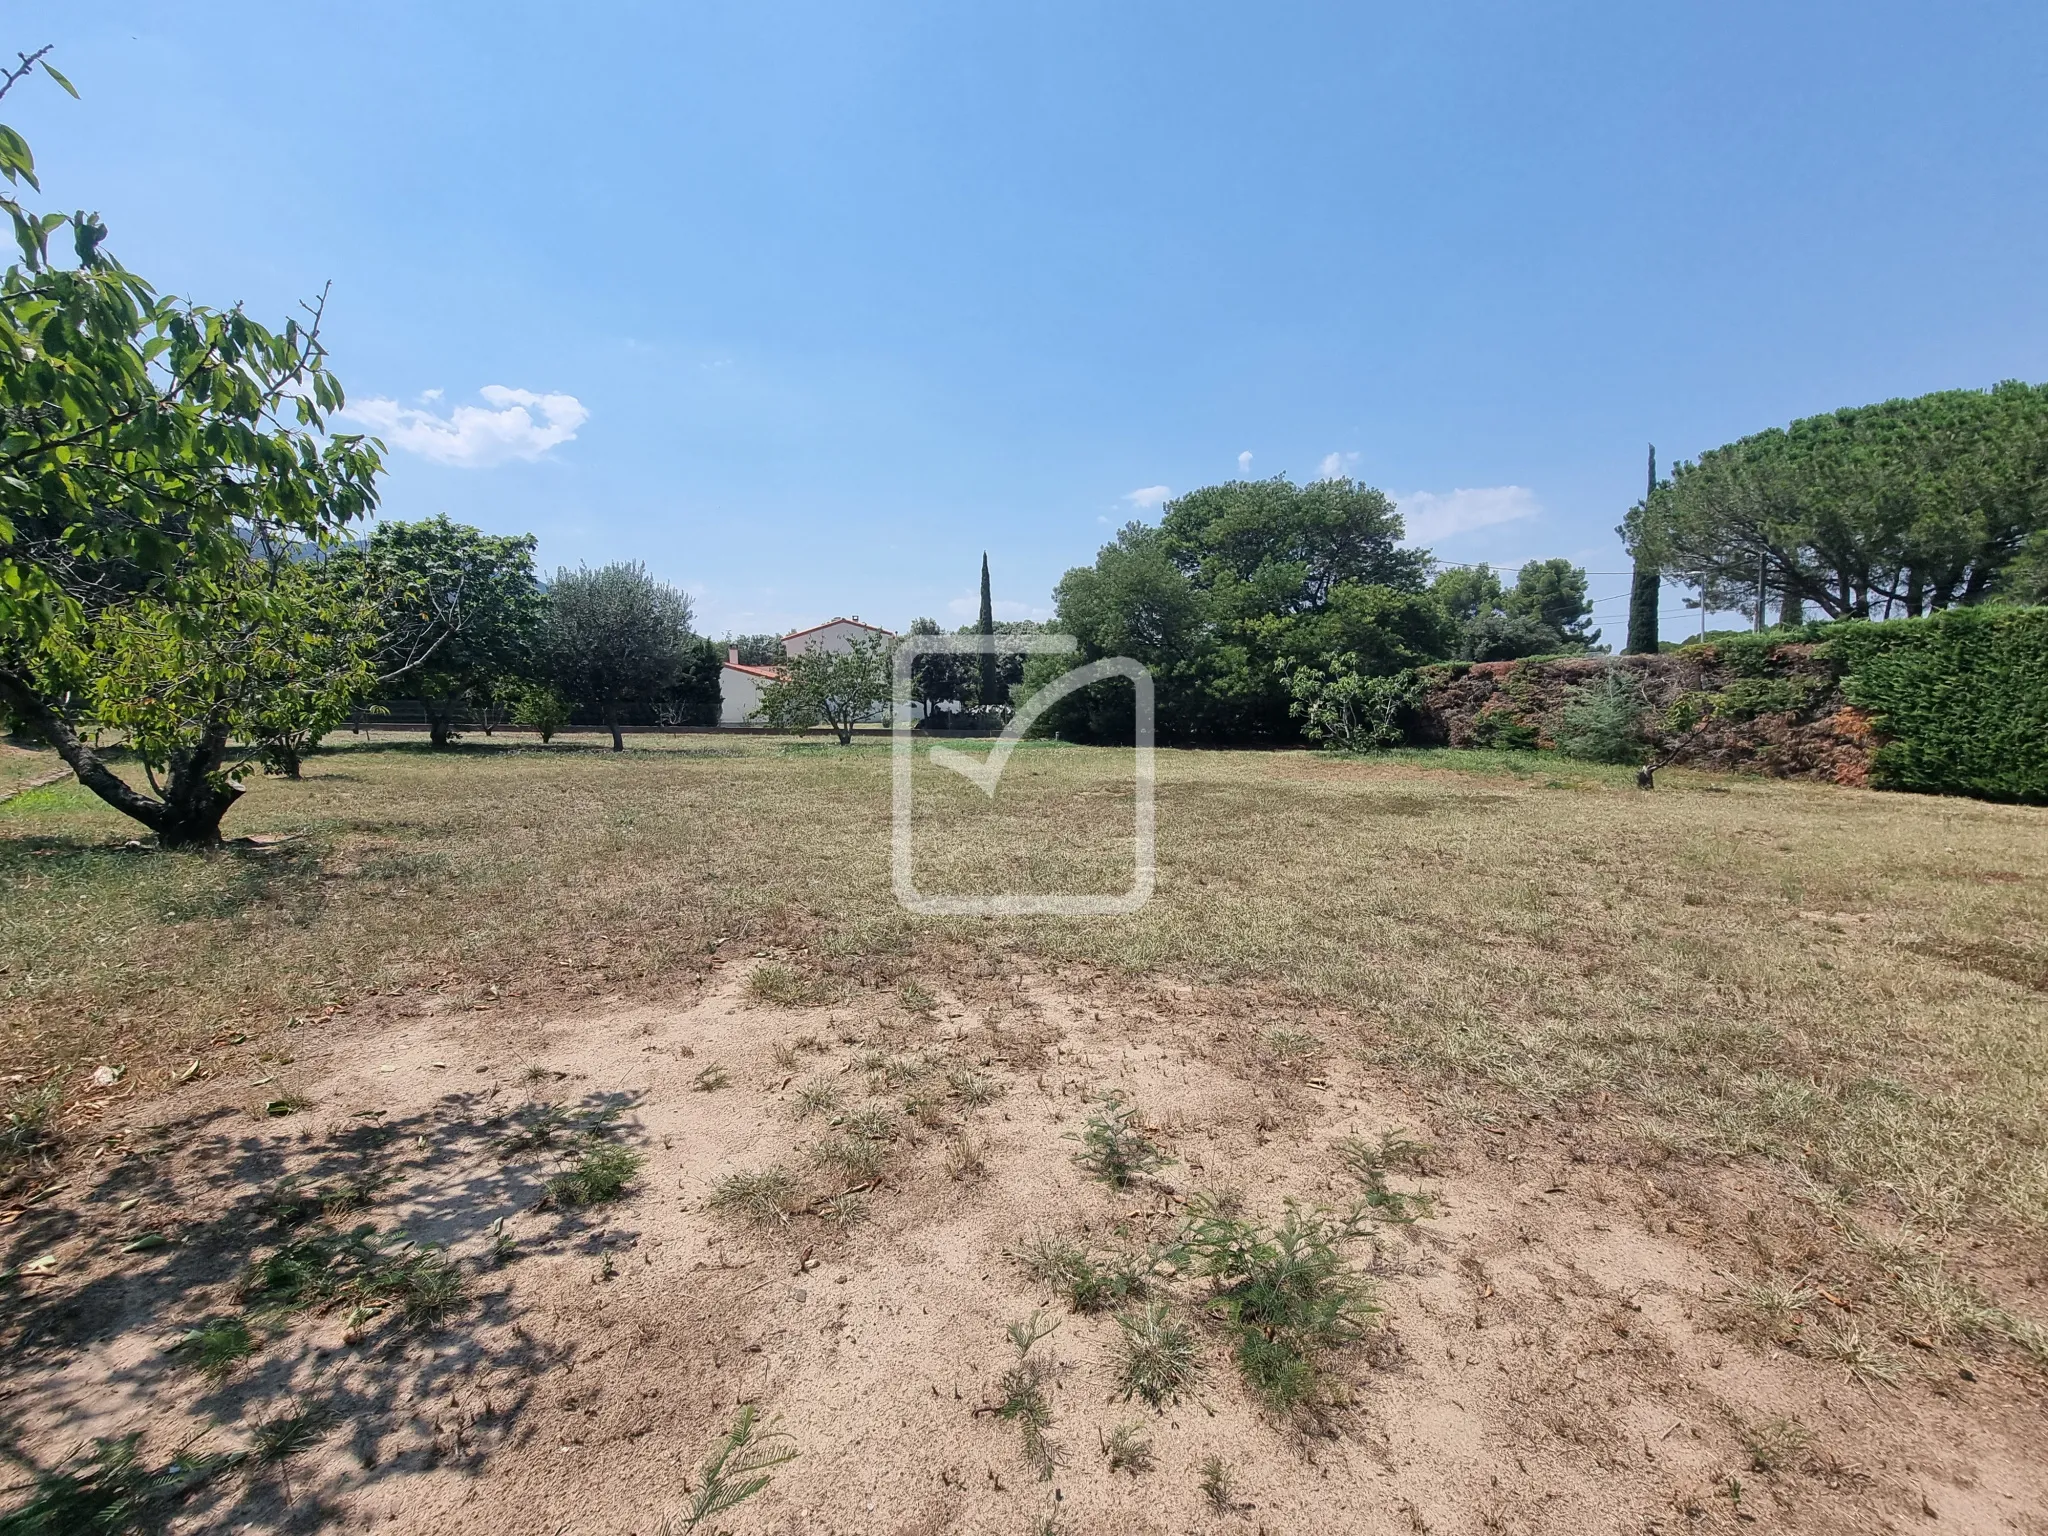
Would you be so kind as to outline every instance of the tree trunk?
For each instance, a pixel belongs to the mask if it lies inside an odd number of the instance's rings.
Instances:
[[[220,821],[243,793],[242,785],[221,773],[228,743],[226,726],[209,726],[197,744],[173,752],[162,793],[163,816],[154,829],[163,848],[206,848],[220,844]]]
[[[243,792],[240,784],[222,773],[228,740],[226,726],[209,726],[195,744],[173,753],[160,800],[140,792],[114,772],[68,722],[22,679],[0,671],[0,698],[56,750],[83,785],[113,808],[151,829],[163,848],[209,848],[220,844],[220,821]]]
[[[612,751],[623,752],[623,738],[622,727],[619,715],[615,709],[607,708],[604,714],[604,722],[609,729],[612,740]]]

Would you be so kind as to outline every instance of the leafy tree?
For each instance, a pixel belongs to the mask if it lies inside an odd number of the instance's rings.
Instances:
[[[1262,481],[1236,481],[1192,492],[1167,503],[1160,531],[1168,556],[1203,587],[1221,594],[1245,611],[1267,613],[1319,608],[1338,584],[1380,585],[1400,590],[1420,590],[1428,561],[1427,552],[1398,548],[1404,525],[1392,501],[1379,491],[1340,477],[1296,486],[1282,476]]]
[[[1338,656],[1322,667],[1304,666],[1297,669],[1290,680],[1295,712],[1302,719],[1304,737],[1339,751],[1361,751],[1397,745],[1405,738],[1400,719],[1402,709],[1414,700],[1417,678],[1411,670],[1393,676],[1360,674],[1351,657]]]
[[[1504,588],[1497,574],[1486,563],[1468,567],[1448,567],[1439,572],[1429,590],[1448,616],[1464,625],[1501,608]]]
[[[714,726],[718,724],[722,705],[721,677],[726,650],[707,639],[694,641],[686,650],[676,679],[656,702],[656,713],[664,724],[680,726]]]
[[[621,563],[559,571],[547,590],[541,649],[548,678],[571,700],[595,706],[617,752],[623,749],[623,708],[627,703],[652,701],[671,689],[684,671],[693,645],[691,602],[685,593],[650,576],[641,563]]]
[[[831,727],[842,746],[850,744],[854,725],[870,717],[893,697],[892,659],[894,640],[880,635],[861,635],[844,651],[817,649],[799,652],[785,659],[778,678],[764,687],[757,715],[779,729],[804,730],[822,723]]]
[[[952,653],[935,651],[922,653],[913,659],[910,667],[912,697],[928,720],[932,718],[943,703],[962,702],[967,692],[965,658]],[[920,617],[912,621],[908,633],[912,636],[939,636],[945,632],[934,619]]]
[[[1753,607],[1764,588],[1835,617],[1866,617],[1898,611],[1910,616],[1980,601],[1995,592],[2004,569],[2048,522],[2048,386],[2009,381],[1987,391],[1948,391],[1810,418],[1744,438],[1683,464],[1621,526],[1628,544],[1692,583],[1736,591]]]
[[[785,655],[781,636],[772,634],[751,634],[735,635],[728,633],[722,642],[727,648],[738,652],[738,661],[744,665],[767,666],[779,665]]]
[[[1446,569],[1436,577],[1430,592],[1444,612],[1457,623],[1455,653],[1461,659],[1476,661],[1500,660],[1586,649],[1598,638],[1598,631],[1585,631],[1591,607],[1586,600],[1586,573],[1561,559],[1526,563],[1514,587],[1504,587],[1489,565]]]
[[[1561,558],[1527,562],[1519,572],[1515,586],[1503,594],[1502,607],[1509,615],[1536,620],[1557,634],[1561,642],[1559,649],[1588,649],[1601,637],[1598,629],[1589,629],[1592,610],[1588,595],[1586,571]]]
[[[545,683],[529,683],[520,690],[512,706],[512,719],[514,723],[536,730],[543,745],[551,742],[552,736],[566,727],[572,715],[571,707],[558,690]]]
[[[1427,554],[1398,548],[1401,519],[1382,493],[1341,479],[1301,487],[1277,479],[1206,488],[1169,503],[1159,528],[1132,523],[1101,551],[1094,566],[1070,571],[1055,592],[1059,627],[1079,639],[1083,659],[1124,654],[1144,662],[1154,675],[1157,728],[1164,739],[1286,740],[1300,733],[1290,681],[1298,668],[1348,654],[1359,669],[1386,673],[1448,655],[1456,629],[1421,586]],[[1043,717],[1042,729],[1094,740],[1127,739],[1131,722],[1127,685],[1106,685],[1072,695]],[[1038,658],[1026,671],[1026,688],[1036,687],[1065,669],[1057,658]]]
[[[2032,533],[2026,543],[2000,573],[1995,595],[2005,600],[2025,604],[2048,604],[2048,528]]]
[[[467,708],[487,706],[508,680],[531,675],[542,604],[532,558],[536,540],[530,535],[491,535],[441,516],[420,522],[380,522],[365,543],[336,552],[333,564],[355,575],[379,601],[380,658],[420,658],[405,669],[405,687],[425,703],[432,744],[447,746]]]
[[[251,550],[330,542],[376,505],[377,448],[357,435],[326,433],[327,417],[344,402],[320,344],[320,306],[272,331],[237,308],[218,312],[161,295],[105,252],[106,228],[94,214],[40,214],[22,204],[21,189],[37,190],[33,156],[19,133],[0,127],[0,199],[22,255],[0,280],[0,708],[51,743],[89,791],[154,831],[163,847],[212,845],[250,757],[237,754],[270,686],[295,687],[292,642],[276,631],[303,619],[297,587],[251,579]],[[177,646],[208,674],[180,693],[189,703],[210,692],[211,704],[150,713],[148,696],[132,691],[163,679],[136,651],[152,635]],[[147,793],[115,773],[90,740],[115,717],[149,733]],[[0,81],[3,96],[42,59],[36,54]],[[73,251],[68,266],[50,247],[67,230]]]
[[[86,682],[88,716],[98,729],[120,734],[160,796],[174,801],[165,784],[195,744],[224,729],[231,743],[222,761],[237,767],[254,760],[287,777],[299,778],[302,760],[376,679],[369,655],[374,609],[316,567],[283,558],[271,564],[253,560],[239,580],[224,582],[204,601],[172,605],[145,598],[105,610],[91,631],[75,673]],[[195,816],[217,802],[223,814],[241,790],[229,774],[216,783],[184,779]]]

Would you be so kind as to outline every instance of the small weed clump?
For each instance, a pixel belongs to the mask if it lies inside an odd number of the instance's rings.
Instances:
[[[1175,1161],[1149,1140],[1137,1123],[1137,1109],[1113,1093],[1085,1121],[1083,1131],[1068,1136],[1081,1142],[1083,1148],[1074,1158],[1084,1171],[1118,1189],[1128,1188],[1135,1178],[1158,1171]]]
[[[1276,1027],[1266,1034],[1263,1042],[1267,1054],[1278,1063],[1296,1065],[1311,1061],[1323,1053],[1324,1045],[1320,1038],[1309,1032]]]
[[[55,1142],[54,1127],[61,1101],[61,1086],[53,1082],[38,1088],[19,1090],[11,1095],[0,1123],[0,1170],[16,1162],[53,1149]]]
[[[1111,1472],[1128,1471],[1135,1475],[1150,1471],[1154,1463],[1154,1448],[1139,1423],[1123,1423],[1104,1435],[1099,1432],[1100,1443]]]
[[[997,1382],[1003,1397],[992,1411],[999,1419],[1019,1425],[1024,1458],[1042,1480],[1049,1480],[1063,1459],[1060,1447],[1047,1435],[1054,1419],[1047,1391],[1059,1369],[1049,1355],[1032,1353],[1036,1344],[1058,1327],[1057,1321],[1046,1321],[1035,1311],[1028,1320],[1008,1326],[1007,1334],[1018,1355],[1014,1364],[1007,1368]]]
[[[914,979],[903,983],[898,996],[905,1010],[916,1015],[928,1015],[936,1010],[938,1003],[936,995]]]
[[[848,1114],[841,1123],[846,1134],[865,1141],[886,1141],[894,1138],[897,1128],[895,1114],[886,1108],[871,1105]]]
[[[790,1215],[803,1208],[804,1201],[797,1181],[786,1169],[772,1165],[764,1169],[737,1172],[720,1181],[711,1192],[710,1203],[713,1208],[736,1211],[755,1220],[786,1223]]]
[[[783,1431],[759,1424],[757,1407],[751,1404],[742,1406],[733,1426],[702,1465],[699,1486],[687,1510],[662,1522],[662,1536],[682,1536],[767,1488],[770,1470],[791,1460],[798,1454],[793,1446],[778,1443],[790,1439]]]
[[[257,1469],[275,1470],[289,1500],[290,1488],[287,1468],[290,1461],[308,1451],[330,1432],[337,1422],[332,1412],[323,1406],[316,1405],[274,1415],[259,1422],[253,1427],[250,1459]]]
[[[1078,1242],[1050,1235],[1041,1235],[1028,1239],[1012,1252],[1032,1278],[1053,1288],[1078,1313],[1100,1312],[1146,1295],[1150,1285],[1152,1265],[1131,1254],[1099,1254]]]
[[[1192,1383],[1198,1369],[1196,1344],[1191,1328],[1175,1320],[1165,1303],[1151,1303],[1138,1310],[1118,1313],[1119,1334],[1114,1346],[1116,1382],[1125,1400],[1137,1395],[1155,1409],[1177,1399]]]
[[[508,1156],[553,1149],[572,1140],[593,1138],[607,1133],[620,1114],[616,1106],[608,1106],[575,1112],[555,1103],[536,1101],[513,1113],[513,1129],[497,1138],[496,1146],[501,1155]]]
[[[409,1324],[432,1326],[463,1304],[466,1291],[459,1271],[440,1250],[414,1246],[401,1231],[380,1234],[369,1223],[345,1233],[319,1233],[290,1241],[247,1267],[240,1285],[241,1299],[263,1310],[278,1313],[321,1308],[343,1302],[352,1303],[357,1320],[393,1304]]]
[[[1218,1512],[1231,1512],[1238,1508],[1234,1470],[1231,1464],[1218,1455],[1212,1454],[1203,1460],[1198,1470],[1199,1486],[1206,1501]]]
[[[798,1118],[807,1118],[813,1115],[833,1115],[839,1112],[842,1100],[838,1088],[830,1082],[815,1078],[798,1089],[794,1100]]]
[[[730,1074],[727,1068],[720,1064],[713,1063],[701,1068],[694,1076],[691,1084],[693,1091],[706,1092],[714,1092],[729,1085],[730,1081]]]
[[[218,1319],[210,1319],[184,1334],[169,1347],[169,1352],[177,1355],[186,1363],[216,1381],[224,1378],[255,1351],[256,1343],[245,1320],[238,1316]]]
[[[1365,1187],[1360,1201],[1364,1211],[1377,1220],[1405,1224],[1435,1214],[1436,1196],[1428,1191],[1405,1192],[1393,1189],[1386,1180],[1391,1169],[1422,1170],[1431,1148],[1408,1138],[1401,1130],[1383,1132],[1375,1143],[1351,1136],[1337,1142],[1338,1156]]]
[[[989,1076],[964,1069],[956,1069],[948,1073],[947,1080],[950,1091],[971,1109],[983,1107],[1000,1097],[1006,1090],[1004,1086]]]
[[[1859,1329],[1852,1325],[1822,1331],[1807,1343],[1808,1352],[1816,1358],[1840,1365],[1851,1380],[1861,1383],[1874,1381],[1887,1385],[1896,1385],[1900,1374],[1900,1363],[1896,1354],[1882,1345],[1866,1340]]]
[[[887,1147],[883,1143],[854,1136],[835,1136],[822,1141],[812,1154],[818,1163],[837,1172],[849,1187],[873,1183],[881,1178],[887,1163]]]
[[[747,994],[754,1001],[776,1006],[789,1007],[819,1006],[832,1000],[834,989],[827,980],[787,964],[769,961],[756,965],[748,977]]]
[[[945,1161],[948,1176],[958,1182],[977,1183],[988,1175],[987,1143],[969,1132],[963,1131],[949,1138],[946,1146]]]
[[[848,1191],[841,1194],[827,1197],[820,1206],[820,1213],[824,1219],[844,1230],[865,1221],[870,1213],[868,1202],[860,1192]]]
[[[29,1501],[13,1510],[0,1525],[9,1536],[116,1536],[160,1522],[182,1499],[243,1460],[237,1452],[193,1456],[178,1452],[165,1467],[150,1469],[138,1459],[140,1431],[115,1439],[97,1439],[89,1453],[38,1474]]]
[[[1370,1279],[1354,1271],[1339,1251],[1341,1244],[1357,1236],[1368,1219],[1363,1213],[1340,1219],[1320,1210],[1305,1212],[1289,1201],[1280,1225],[1267,1230],[1240,1216],[1224,1215],[1208,1202],[1197,1202],[1172,1256],[1189,1273],[1212,1281],[1208,1302],[1234,1337],[1234,1354],[1246,1383],[1274,1409],[1285,1412],[1314,1412],[1326,1400],[1325,1362],[1329,1354],[1363,1340],[1380,1312]]]
[[[557,1204],[568,1207],[581,1207],[610,1202],[621,1198],[642,1164],[642,1155],[622,1147],[601,1144],[586,1148],[573,1166],[554,1176],[546,1185],[546,1192]]]
[[[1753,1471],[1768,1475],[1786,1470],[1795,1465],[1810,1442],[1810,1431],[1796,1419],[1776,1417],[1743,1428],[1740,1439]]]

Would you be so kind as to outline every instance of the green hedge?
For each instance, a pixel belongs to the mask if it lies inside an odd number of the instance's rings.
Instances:
[[[1872,779],[1879,787],[2033,803],[2048,803],[2048,608],[1975,607],[1949,610],[1928,618],[1829,625],[1826,636],[1831,657],[1845,668],[1844,693],[1850,702],[1869,712],[1886,740],[1875,756]]]

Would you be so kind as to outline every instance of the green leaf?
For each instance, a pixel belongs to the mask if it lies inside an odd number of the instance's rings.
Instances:
[[[79,93],[73,84],[59,71],[45,60],[42,66],[47,75],[75,99],[80,99]]]
[[[152,1252],[169,1246],[171,1240],[162,1233],[152,1231],[142,1234],[123,1246],[122,1253],[141,1253]]]

